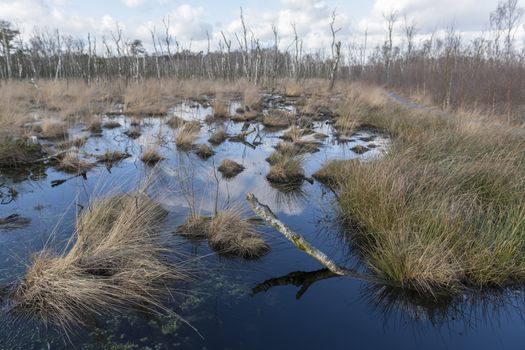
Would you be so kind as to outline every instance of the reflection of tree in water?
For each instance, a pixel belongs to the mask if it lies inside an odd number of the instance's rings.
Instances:
[[[267,291],[272,288],[278,286],[292,285],[301,287],[296,294],[296,300],[300,299],[312,284],[318,281],[338,276],[340,276],[325,268],[319,270],[308,272],[300,271],[292,272],[284,276],[269,279],[259,284],[252,288],[252,294],[256,294]]]

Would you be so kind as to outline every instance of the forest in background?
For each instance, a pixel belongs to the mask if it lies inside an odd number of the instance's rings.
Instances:
[[[385,39],[382,46],[368,47],[366,32],[361,42],[352,42],[338,36],[337,13],[333,12],[329,29],[333,35],[330,46],[321,50],[305,52],[295,24],[291,24],[295,35],[292,43],[285,51],[279,47],[280,37],[277,28],[273,28],[274,42],[264,43],[254,36],[241,11],[242,32],[230,37],[223,33],[217,47],[212,48],[210,43],[206,51],[192,52],[190,44],[178,42],[170,33],[170,21],[165,19],[162,30],[151,29],[152,50],[147,51],[142,41],[127,38],[119,23],[108,36],[99,38],[87,33],[86,38],[77,38],[54,31],[36,29],[25,41],[19,30],[7,21],[0,21],[0,76],[1,80],[82,79],[89,84],[119,78],[127,83],[150,78],[228,80],[246,79],[257,84],[269,85],[282,78],[301,80],[312,78],[329,79],[331,87],[338,80],[367,82],[382,85],[444,109],[462,108],[480,110],[484,113],[503,115],[513,120],[523,121],[525,90],[525,49],[516,43],[515,33],[523,24],[524,11],[515,0],[503,0],[488,17],[490,28],[485,34],[472,40],[466,40],[452,25],[445,32],[435,33],[423,39],[419,39],[416,23],[396,12],[384,13]],[[403,39],[394,40],[401,34]]]

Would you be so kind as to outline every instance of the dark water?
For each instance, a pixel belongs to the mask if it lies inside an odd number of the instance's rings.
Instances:
[[[129,126],[130,119],[117,116],[123,127],[105,131],[101,137],[90,137],[82,157],[93,160],[90,154],[100,154],[107,150],[127,150],[132,156],[109,170],[103,165],[89,171],[86,179],[77,176],[56,187],[51,186],[52,181],[68,178],[67,174],[49,168],[43,173],[25,174],[23,179],[2,175],[0,182],[16,188],[18,194],[13,202],[0,206],[0,217],[18,213],[31,219],[30,225],[20,229],[0,230],[1,282],[11,282],[23,274],[32,254],[45,246],[63,250],[73,228],[76,209],[92,198],[108,193],[131,190],[155,171],[152,192],[169,213],[166,223],[165,240],[188,262],[197,279],[174,288],[172,308],[180,317],[173,315],[160,316],[134,312],[104,316],[86,320],[86,327],[75,329],[66,339],[59,331],[44,328],[29,320],[16,320],[4,313],[0,320],[1,349],[79,348],[96,349],[365,349],[392,348],[415,349],[518,349],[525,345],[525,323],[522,318],[523,298],[520,291],[509,290],[485,295],[466,295],[455,299],[421,300],[414,296],[347,278],[332,276],[315,261],[298,250],[273,229],[262,227],[262,234],[271,247],[271,252],[256,262],[221,258],[209,249],[206,242],[192,243],[171,233],[184,221],[190,208],[188,198],[203,215],[214,210],[216,183],[213,170],[226,157],[245,165],[246,170],[231,181],[220,180],[218,202],[220,207],[235,205],[248,209],[244,199],[246,192],[254,192],[260,201],[270,206],[279,218],[341,264],[360,266],[339,226],[333,194],[318,183],[304,183],[300,190],[286,193],[271,186],[264,178],[270,167],[265,160],[279,141],[283,131],[268,131],[259,126],[261,144],[254,148],[241,143],[228,141],[214,148],[216,155],[204,162],[191,152],[177,151],[173,141],[176,132],[164,125],[165,118],[142,118],[142,137],[132,140],[122,134]],[[309,176],[329,160],[359,157],[350,149],[357,144],[368,145],[360,137],[375,136],[373,143],[380,146],[360,156],[365,159],[380,156],[388,146],[388,140],[364,130],[353,136],[352,141],[340,145],[332,134],[331,125],[317,121],[315,130],[329,135],[318,152],[304,156],[305,175]],[[144,147],[161,139],[160,151],[166,159],[154,170],[138,160]],[[171,111],[186,118],[204,120],[210,109],[182,104]],[[204,143],[218,124],[204,124],[197,143]],[[231,135],[238,133],[244,124],[227,121],[221,123]],[[72,129],[73,134],[83,135],[81,124]],[[248,141],[254,142],[257,132],[248,136]]]

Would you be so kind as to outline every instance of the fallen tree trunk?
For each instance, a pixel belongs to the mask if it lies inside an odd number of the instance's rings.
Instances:
[[[348,276],[368,282],[380,284],[388,284],[387,282],[374,277],[365,275],[360,273],[354,269],[350,269],[340,266],[332,260],[325,254],[313,246],[305,239],[300,235],[294,232],[277,218],[277,217],[267,205],[260,203],[253,193],[247,193],[247,199],[253,211],[262,219],[267,223],[276,229],[295,245],[299,249],[312,257],[318,261],[330,271],[335,274],[342,276]]]

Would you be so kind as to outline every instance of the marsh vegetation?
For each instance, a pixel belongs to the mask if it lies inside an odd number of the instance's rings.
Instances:
[[[243,16],[240,23],[245,28],[240,51],[230,51],[231,42],[223,35],[228,51],[200,53],[130,51],[130,42],[116,41],[102,56],[90,47],[87,55],[68,46],[68,52],[33,51],[34,40],[23,50],[14,52],[4,38],[0,60],[0,152],[0,256],[6,268],[0,279],[0,293],[3,303],[0,336],[19,325],[22,333],[44,328],[47,337],[30,340],[29,349],[58,344],[48,336],[52,330],[71,343],[116,348],[179,346],[202,348],[220,344],[231,348],[231,339],[243,338],[240,349],[261,336],[257,331],[262,324],[285,339],[295,332],[298,345],[309,347],[308,332],[329,324],[320,315],[329,310],[343,322],[350,316],[358,329],[366,317],[376,333],[384,330],[377,318],[406,317],[413,326],[451,327],[510,313],[509,323],[522,324],[523,316],[515,305],[525,283],[525,134],[522,111],[522,55],[507,42],[506,54],[493,52],[492,46],[463,47],[452,30],[441,43],[427,42],[404,53],[387,42],[367,63],[342,55],[334,15],[330,26],[334,39],[330,57],[300,53],[301,39],[294,35],[295,53],[261,49],[258,39],[249,40]],[[249,192],[293,234],[289,243],[271,221],[253,213],[244,199]],[[323,259],[310,260],[304,241],[320,249]],[[304,326],[284,329],[275,319],[289,319]],[[341,328],[335,326],[337,343],[321,344],[338,348],[343,342]],[[373,305],[383,316],[372,316],[358,304]],[[290,304],[290,285],[300,287],[295,296],[301,303]],[[346,309],[350,296],[366,302],[351,304],[358,311]],[[398,19],[392,15],[384,17],[392,27]],[[316,317],[304,317],[305,309],[316,311]],[[410,335],[404,330],[399,333],[403,344]],[[318,270],[325,258],[334,263]]]

